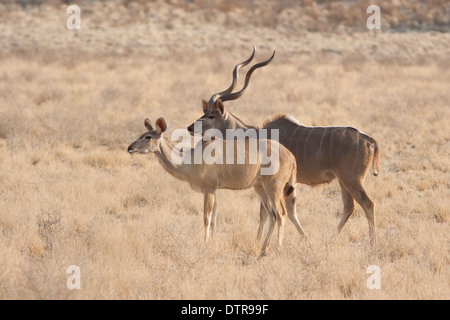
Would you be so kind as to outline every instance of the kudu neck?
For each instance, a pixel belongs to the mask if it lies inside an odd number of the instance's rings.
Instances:
[[[242,120],[233,114],[231,113],[227,113],[227,117],[226,120],[229,121],[229,125],[228,128],[231,129],[235,130],[238,129],[248,130],[249,129],[253,129],[257,130],[259,128],[256,126],[254,126],[246,123]]]
[[[159,150],[155,152],[156,156],[157,156],[159,161],[165,170],[172,175],[177,178],[183,180],[187,180],[186,174],[185,165],[177,163],[173,160],[173,152],[177,153],[178,151],[173,149],[175,148],[170,144],[168,139],[162,136]]]

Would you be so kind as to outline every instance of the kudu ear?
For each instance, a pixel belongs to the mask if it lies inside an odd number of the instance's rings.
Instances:
[[[153,131],[154,129],[152,125],[150,120],[147,118],[146,118],[144,123],[146,128],[147,128],[148,131]]]
[[[202,100],[202,107],[205,114],[209,109],[209,106],[207,101],[203,99]]]
[[[156,122],[156,129],[158,134],[160,134],[166,131],[167,127],[167,125],[165,119],[162,117],[160,117]]]
[[[224,109],[224,105],[222,101],[222,100],[219,99],[217,102],[217,109],[222,116],[223,116],[225,111]]]

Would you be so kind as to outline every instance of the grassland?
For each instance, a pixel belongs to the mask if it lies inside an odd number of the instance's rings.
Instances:
[[[345,29],[319,33],[271,25],[262,15],[260,22],[240,25],[239,12],[220,7],[200,10],[198,1],[188,7],[152,1],[147,10],[138,10],[142,4],[133,0],[123,5],[97,2],[83,10],[81,31],[67,31],[65,3],[35,6],[5,5],[0,6],[0,299],[436,299],[450,299],[450,91],[450,33],[409,31],[400,34],[389,30],[351,32]],[[370,251],[367,221],[359,206],[339,237],[334,239],[343,206],[337,182],[314,188],[297,184],[299,217],[311,243],[302,240],[291,223],[286,223],[285,244],[258,261],[259,244],[256,240],[259,204],[252,190],[218,192],[218,233],[210,244],[203,243],[203,197],[164,172],[153,156],[129,157],[125,148],[145,131],[143,118],[166,117],[169,132],[187,126],[201,115],[201,100],[228,86],[233,66],[248,56],[254,43],[259,49],[256,60],[263,60],[277,47],[277,57],[269,67],[256,71],[246,96],[225,106],[248,122],[262,123],[268,115],[281,112],[290,114],[306,125],[345,125],[357,127],[378,140],[382,149],[380,176],[366,178],[366,189],[376,204],[377,251]],[[369,290],[366,285],[368,265],[381,267],[381,290]],[[77,265],[81,270],[81,290],[69,290],[66,285],[68,266]],[[217,12],[213,19],[204,12]]]

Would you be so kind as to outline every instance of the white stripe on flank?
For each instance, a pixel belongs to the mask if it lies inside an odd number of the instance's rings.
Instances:
[[[304,129],[300,132],[302,133],[299,135],[297,144],[295,150],[295,154],[296,152],[295,157],[298,158],[299,158],[300,152],[301,148],[299,147],[299,143],[301,143],[301,138],[303,134],[306,129],[305,127],[301,127]]]
[[[298,126],[297,127],[294,132],[292,136],[291,135],[291,140],[289,144],[288,150],[291,150],[291,146],[292,142],[296,136],[297,131],[302,127]]]
[[[347,127],[344,127],[344,132],[342,132],[341,137],[339,148],[338,152],[339,152],[341,151],[342,143],[343,140],[347,130]]]
[[[322,143],[324,138],[327,131],[327,129],[328,128],[324,127],[325,130],[320,141],[319,149],[320,151],[322,147]]]
[[[309,133],[305,142],[304,148],[306,148],[306,146],[308,142],[310,136],[312,132],[316,129],[318,128],[312,128]]]
[[[357,146],[355,158],[353,166],[354,169],[356,165],[359,158],[359,151],[360,137],[360,133],[361,132],[357,131]]]
[[[306,167],[306,148],[308,140],[311,134],[315,128],[314,129],[310,129],[310,133],[309,131],[307,138],[303,147],[303,156],[304,164]]]

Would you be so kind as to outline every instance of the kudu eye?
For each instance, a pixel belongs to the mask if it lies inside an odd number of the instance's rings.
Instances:
[[[149,140],[150,138],[151,140],[151,136],[146,136],[145,139]]]
[[[216,118],[215,117],[214,115],[211,115],[207,118],[212,119]]]

